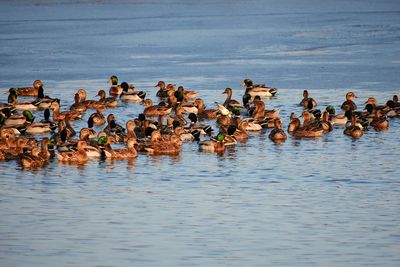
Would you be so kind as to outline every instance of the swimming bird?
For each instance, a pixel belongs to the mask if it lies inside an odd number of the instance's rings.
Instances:
[[[350,136],[354,138],[359,138],[363,136],[363,132],[362,128],[361,128],[357,125],[356,124],[356,120],[357,120],[355,115],[353,114],[351,118],[351,124],[345,127],[343,134]]]
[[[287,139],[287,135],[286,134],[282,128],[282,123],[280,119],[277,118],[273,120],[274,122],[274,129],[270,131],[269,137],[272,141],[277,142],[282,142],[286,140]]]
[[[82,164],[88,161],[89,158],[87,154],[84,149],[87,145],[85,141],[78,141],[77,146],[77,151],[73,151],[57,153],[56,156],[58,160],[58,161],[63,162],[73,163]]]
[[[44,86],[44,84],[43,82],[39,80],[35,80],[33,83],[33,87],[26,87],[16,88],[19,96],[38,96],[38,94],[39,88]]]
[[[226,88],[223,93],[223,94],[227,94],[226,100],[224,102],[223,106],[229,109],[235,108],[238,107],[238,108],[242,107],[242,106],[239,101],[232,99],[233,90],[230,88]]]
[[[144,91],[140,91],[138,92],[134,91],[134,86],[133,86],[130,88],[128,84],[129,83],[124,82],[120,84],[123,89],[123,91],[120,95],[120,99],[123,101],[128,102],[142,102],[145,98],[146,94]]]
[[[353,99],[358,97],[352,92],[348,92],[347,94],[346,92],[346,101],[342,103],[341,108],[342,110],[346,111],[350,110],[353,111],[357,109],[357,105],[354,103]]]
[[[101,98],[97,101],[100,103],[104,105],[109,108],[113,108],[118,106],[118,102],[116,98],[114,97],[106,97],[106,92],[103,90],[99,90],[97,95],[95,95],[100,97]]]
[[[299,105],[303,106],[305,108],[311,109],[317,106],[317,102],[312,98],[309,97],[309,93],[308,90],[304,90],[303,93],[303,98]]]
[[[147,116],[152,117],[161,116],[159,115],[163,116],[167,115],[171,113],[172,109],[171,107],[167,108],[169,107],[154,106],[152,100],[150,99],[146,99],[145,101],[144,99],[145,106],[146,106],[143,113]]]
[[[224,142],[225,136],[225,134],[221,133],[221,132],[217,134],[216,138],[212,138],[209,140],[199,142],[199,151],[204,152],[209,152],[214,153],[214,152],[222,154],[223,152],[224,154],[225,146]]]
[[[254,85],[252,80],[248,79],[245,79],[241,84],[241,86],[246,87],[245,94],[245,95],[248,94],[253,98],[256,96],[265,97],[271,97],[276,95],[277,91],[277,89],[276,88],[268,87],[264,84],[258,84]]]

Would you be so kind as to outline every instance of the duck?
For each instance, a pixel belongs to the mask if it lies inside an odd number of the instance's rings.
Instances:
[[[224,90],[223,94],[227,94],[226,100],[224,102],[223,106],[229,109],[236,108],[241,108],[242,106],[239,101],[232,99],[233,90],[229,87]]]
[[[354,138],[361,138],[363,135],[363,129],[356,125],[356,121],[357,119],[355,115],[353,114],[351,118],[351,124],[345,127],[343,134],[350,136]]]
[[[33,83],[33,87],[26,87],[16,88],[19,96],[34,96],[34,97],[38,96],[38,94],[39,88],[44,86],[44,83],[40,80],[35,80]]]
[[[288,130],[287,128],[288,133],[291,133],[298,129],[301,125],[301,122],[300,121],[293,112],[292,112],[290,116],[290,121],[288,125]]]
[[[127,147],[128,148],[120,149],[113,149],[108,151],[111,155],[111,159],[119,160],[128,159],[132,159],[137,157],[138,155],[138,153],[134,146],[138,144],[137,140],[138,139],[130,137],[132,138],[128,138],[127,143],[126,141]]]
[[[5,129],[1,129],[0,134],[0,151],[4,151],[10,148],[15,147],[16,147],[15,134],[15,133],[12,129],[6,128]]]
[[[399,99],[397,95],[393,95],[392,100],[394,104],[394,107],[400,107],[400,104]]]
[[[329,120],[333,126],[335,125],[342,126],[346,124],[348,120],[347,116],[344,114],[336,114],[336,110],[335,109],[332,105],[328,105],[325,110],[329,113]]]
[[[189,90],[185,90],[183,86],[179,86],[177,90],[177,92],[181,93],[183,97],[183,98],[186,102],[188,99],[193,99],[197,98],[197,92]]]
[[[70,110],[73,111],[77,111],[82,113],[87,111],[87,107],[81,100],[79,93],[75,93],[74,96],[74,103],[70,106]]]
[[[384,117],[381,109],[376,109],[375,112],[375,116],[371,122],[370,125],[376,130],[384,130],[388,129],[389,125],[389,123],[385,115]]]
[[[255,108],[252,114],[252,118],[256,119],[261,121],[267,118],[268,119],[274,119],[279,117],[279,110],[265,110],[265,103],[261,100],[256,100],[258,101],[253,101]]]
[[[200,120],[201,119],[205,119],[207,120],[216,119],[217,115],[217,113],[220,111],[217,109],[205,109],[204,103],[203,99],[199,98],[198,97],[195,101],[195,102],[197,105],[197,110],[198,108],[197,114]]]
[[[68,116],[69,116],[71,120],[75,120],[83,118],[82,117],[82,113],[76,110],[60,112],[60,105],[58,101],[53,101],[50,107],[52,110],[53,108],[53,120],[54,122],[58,122],[63,120]]]
[[[317,102],[312,98],[309,97],[309,93],[308,90],[304,90],[303,93],[303,98],[299,105],[304,107],[305,108],[312,109],[317,106]]]
[[[87,94],[86,90],[82,89],[79,89],[77,93],[79,94],[80,100],[80,104],[84,105],[89,109],[96,109],[100,107],[105,108],[107,108],[107,102],[108,101],[104,102],[93,100],[86,100]]]
[[[105,117],[103,113],[103,107],[100,107],[96,109],[96,112],[91,114],[88,120],[89,120],[88,123],[89,126],[89,121],[92,121],[93,125],[99,126],[105,124],[106,120],[105,121]],[[92,126],[93,127],[88,127],[90,128],[94,127]]]
[[[2,124],[7,127],[14,127],[25,126],[33,122],[34,118],[33,114],[28,110],[23,111],[23,113],[21,114],[12,114],[7,110],[5,110],[4,115],[4,120]]]
[[[90,159],[89,158],[85,150],[84,150],[87,145],[85,141],[78,141],[77,146],[77,151],[73,151],[57,153],[56,156],[58,160],[58,161],[62,162],[73,163],[82,164],[88,161]]]
[[[354,103],[353,99],[358,97],[352,92],[347,92],[346,95],[346,101],[343,102],[341,106],[341,109],[345,111],[351,110],[352,111],[356,110],[357,109],[357,105]]]
[[[116,123],[114,114],[109,114],[107,117],[107,126],[102,130],[108,135],[114,135],[112,134],[120,135],[124,135],[125,131],[125,129],[120,125]]]
[[[277,142],[282,142],[286,140],[287,139],[287,135],[286,134],[282,128],[282,123],[280,119],[278,118],[277,118],[273,120],[274,122],[274,129],[270,131],[269,137],[272,141]]]
[[[151,155],[175,155],[179,154],[181,149],[182,141],[178,135],[174,134],[167,136],[162,136],[159,130],[154,130],[151,135],[151,144],[147,147],[144,149]]]
[[[118,86],[118,77],[116,75],[112,75],[108,81],[108,83],[111,83],[111,86],[109,90],[109,95],[114,96],[118,96],[122,93],[123,89],[122,88],[119,84]]]
[[[180,103],[178,107],[182,109],[182,113],[189,114],[191,113],[198,114],[198,107],[197,109],[198,103],[196,101],[194,102],[184,102]]]
[[[144,102],[146,107],[145,108],[143,114],[144,112],[145,116],[151,117],[164,116],[170,114],[172,110],[172,107],[168,107],[154,106],[152,100],[150,99],[145,99]]]
[[[394,101],[392,100],[390,100],[386,102],[385,115],[390,118],[400,117],[400,107],[396,107]]]
[[[168,97],[168,91],[166,87],[166,85],[164,81],[160,81],[153,87],[159,87],[159,89],[156,94],[157,97],[164,98]]]
[[[236,141],[242,142],[246,142],[248,139],[248,135],[246,129],[245,131],[246,123],[248,122],[244,122],[242,120],[238,127],[232,124],[233,125],[228,126],[227,131],[227,135],[232,136],[234,137]]]
[[[333,125],[329,120],[329,113],[328,111],[324,111],[322,115],[322,117],[320,121],[319,122],[320,127],[325,133],[330,132],[333,130]]]
[[[261,124],[260,124],[258,120],[251,118],[247,118],[242,120],[243,123],[242,128],[243,129],[248,132],[254,132],[261,131],[263,128]]]
[[[46,162],[43,158],[39,156],[40,152],[41,152],[40,148],[36,147],[30,151],[30,153],[21,154],[20,159],[19,157],[19,162],[24,169],[39,168],[43,166]]]
[[[37,104],[39,103],[35,100],[36,101],[30,101],[18,102],[17,99],[18,94],[17,93],[17,88],[11,88],[9,92],[8,103],[13,106],[16,110],[24,111],[25,110],[31,110],[31,111],[40,109],[39,108]]]
[[[118,106],[118,102],[116,98],[114,97],[106,97],[106,92],[103,90],[99,90],[97,95],[95,95],[100,97],[101,98],[97,101],[100,103],[104,105],[108,108],[114,108]]]
[[[241,84],[241,86],[246,87],[245,94],[245,95],[248,94],[253,98],[256,96],[265,97],[272,97],[276,95],[277,91],[277,89],[276,88],[268,87],[264,84],[258,84],[254,85],[252,80],[250,79],[245,79]]]
[[[291,117],[291,121],[289,124],[288,128],[288,132],[292,135],[298,137],[309,137],[313,138],[322,136],[324,132],[324,130],[317,126],[311,121],[310,116],[308,111],[304,111],[302,114],[304,121],[302,125],[298,122],[300,122],[297,117],[292,114]]]
[[[220,153],[220,154],[224,153],[225,147],[225,145],[223,141],[225,138],[225,134],[224,134],[221,132],[217,134],[216,138],[212,138],[212,139],[199,142],[199,151],[204,152],[216,153]]]
[[[139,92],[134,91],[134,87],[130,88],[129,87],[128,83],[124,82],[120,84],[123,89],[123,91],[120,95],[120,99],[125,102],[141,102],[145,99],[146,95],[147,94],[143,91],[139,91]]]

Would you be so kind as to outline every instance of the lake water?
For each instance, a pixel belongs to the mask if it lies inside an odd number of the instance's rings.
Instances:
[[[223,156],[199,152],[197,143],[185,143],[179,157],[141,155],[133,161],[91,161],[80,167],[60,164],[54,161],[41,170],[23,171],[15,161],[0,162],[0,266],[369,266],[400,266],[400,187],[398,173],[399,158],[400,120],[392,119],[386,132],[367,131],[359,141],[346,137],[340,127],[320,139],[309,140],[290,137],[281,145],[273,144],[268,138],[269,130],[251,136],[248,142],[227,150]],[[400,93],[400,1],[318,1],[314,0],[246,1],[38,1],[0,1],[0,87],[4,93],[11,86],[30,85],[35,78],[44,81],[46,93],[62,99],[62,108],[66,109],[72,102],[74,91],[84,87],[92,100],[99,89],[109,88],[105,81],[113,74],[147,92],[148,97],[156,100],[154,86],[160,79],[196,90],[211,108],[214,101],[224,102],[224,87],[233,87],[235,98],[240,99],[244,91],[239,85],[245,77],[279,88],[278,96],[267,101],[267,107],[279,109],[286,128],[290,112],[300,114],[302,110],[297,104],[302,99],[302,90],[307,88],[322,108],[332,103],[338,111],[346,92],[352,90],[358,95],[357,103],[360,108],[368,96],[375,96],[380,104]],[[115,113],[120,124],[137,116],[143,109],[142,104],[122,104],[106,113]],[[78,129],[86,124],[84,120],[73,124]]]

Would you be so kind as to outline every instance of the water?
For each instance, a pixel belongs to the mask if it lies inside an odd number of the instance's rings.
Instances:
[[[0,266],[158,266],[399,266],[400,262],[400,198],[398,174],[400,120],[390,120],[390,130],[383,132],[367,131],[359,141],[345,137],[340,127],[317,141],[289,137],[285,143],[276,146],[268,138],[268,131],[251,135],[248,141],[226,151],[223,156],[197,152],[197,144],[185,143],[178,157],[150,157],[144,154],[132,161],[91,161],[79,167],[53,162],[41,170],[23,171],[14,161],[0,162]],[[286,127],[290,112],[300,113],[302,109],[296,105],[301,99],[302,89],[307,88],[322,108],[332,103],[338,111],[346,92],[352,90],[359,96],[357,103],[360,108],[368,96],[375,96],[380,104],[399,93],[400,6],[397,1],[339,1],[323,3],[308,1],[167,1],[118,1],[26,1],[0,2],[0,86],[4,91],[11,86],[30,85],[34,79],[44,80],[47,95],[61,97],[63,109],[71,104],[75,90],[84,87],[91,99],[101,89],[107,88],[106,80],[113,74],[147,92],[149,97],[156,101],[154,86],[160,79],[197,90],[208,106],[224,100],[223,89],[228,86],[234,88],[234,97],[240,99],[244,90],[238,84],[247,77],[279,88],[279,96],[267,101],[267,108],[279,108]],[[122,104],[117,109],[106,111],[115,113],[120,123],[136,116],[144,107],[138,104]],[[87,124],[81,121],[74,124],[77,129]]]

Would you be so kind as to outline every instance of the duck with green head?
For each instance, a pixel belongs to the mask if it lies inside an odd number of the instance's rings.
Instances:
[[[108,81],[108,83],[111,83],[111,86],[109,90],[109,94],[112,96],[117,96],[121,94],[123,90],[118,84],[118,77],[116,75],[112,75]]]
[[[277,89],[275,88],[269,87],[264,84],[253,84],[253,81],[250,79],[245,79],[241,84],[241,86],[246,87],[245,95],[246,94],[248,94],[253,98],[258,95],[258,96],[263,97],[271,97],[276,95],[277,91]]]

